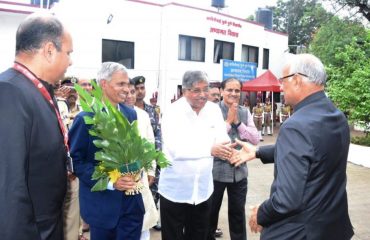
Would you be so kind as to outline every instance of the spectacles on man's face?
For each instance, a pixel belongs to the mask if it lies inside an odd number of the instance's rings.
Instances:
[[[282,77],[278,79],[281,84],[285,78],[286,79],[287,79],[296,75],[297,75],[297,74],[308,78],[309,76],[305,74],[297,72],[298,73],[293,73],[286,76]]]
[[[202,93],[202,92],[207,93],[209,92],[209,87],[207,87],[202,89],[198,88],[194,88],[188,89],[191,93],[198,95]]]

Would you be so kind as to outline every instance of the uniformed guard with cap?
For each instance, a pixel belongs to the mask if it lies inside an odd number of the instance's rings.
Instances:
[[[262,134],[263,116],[263,108],[260,97],[259,99],[258,97],[257,100],[256,106],[254,106],[252,110],[252,114],[254,122],[259,134],[260,141],[263,141]]]
[[[145,77],[141,76],[137,76],[131,79],[134,81],[135,85],[135,86],[139,84],[145,84]]]
[[[290,117],[291,113],[291,107],[288,105],[286,105],[284,100],[283,100],[280,110],[280,124],[281,124]]]
[[[263,113],[264,119],[264,126],[262,131],[262,135],[265,135],[266,133],[266,127],[267,129],[267,133],[268,135],[272,135],[271,129],[272,127],[271,121],[272,111],[272,105],[269,98],[266,98],[266,101],[263,108],[264,115]]]

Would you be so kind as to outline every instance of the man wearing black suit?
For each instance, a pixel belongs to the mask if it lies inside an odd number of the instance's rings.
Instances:
[[[271,189],[270,198],[263,202],[260,206],[253,209],[250,218],[249,224],[253,232],[261,231],[261,239],[310,239],[315,240],[324,239],[348,240],[354,235],[349,217],[346,188],[346,169],[349,144],[349,129],[347,121],[343,113],[337,109],[324,93],[326,78],[324,67],[320,60],[311,54],[292,55],[283,69],[282,88],[286,103],[294,107],[294,114],[284,122],[281,128],[275,145],[264,146],[257,149],[242,142],[244,152],[241,161],[237,162],[231,161],[237,164],[255,158],[259,158],[265,163],[274,162],[274,179]]]
[[[16,54],[14,66],[0,74],[0,233],[0,238],[6,240],[26,239],[35,240],[63,240],[63,204],[67,183],[67,137],[61,121],[54,96],[52,85],[62,79],[66,70],[71,64],[70,54],[73,50],[71,37],[60,21],[51,15],[42,15],[32,14],[21,23],[16,33]]]

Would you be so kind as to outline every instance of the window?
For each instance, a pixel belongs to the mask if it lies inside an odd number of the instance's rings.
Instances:
[[[247,45],[242,45],[242,53],[241,60],[244,62],[252,62],[257,64],[257,68],[258,66],[258,51],[259,51],[258,47],[251,46]]]
[[[51,8],[55,2],[56,3],[60,1],[58,0],[41,0],[43,1],[39,0],[31,0],[30,3],[34,5],[40,6],[40,2],[42,4],[43,8]],[[13,1],[15,2],[19,2],[23,3],[26,1]]]
[[[234,60],[234,43],[215,40],[214,43],[214,57],[213,62],[216,63],[220,63],[221,58],[222,59],[225,59]]]
[[[261,68],[265,69],[268,69],[269,67],[269,49],[265,49],[264,47],[263,52],[263,67]]]
[[[183,35],[179,35],[178,60],[197,61],[205,62],[205,39],[203,38],[188,36]]]
[[[117,62],[123,64],[126,68],[131,69],[135,68],[134,67],[134,42],[127,42],[123,41],[109,40],[103,39],[102,44],[102,62],[110,61]]]

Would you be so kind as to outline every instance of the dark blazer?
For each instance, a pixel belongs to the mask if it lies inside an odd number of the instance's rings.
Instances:
[[[0,238],[5,240],[22,239],[38,239],[63,240],[62,213],[67,181],[66,164],[66,153],[61,132],[54,109],[44,98],[29,79],[14,69],[9,69],[0,75],[0,209]],[[43,84],[51,91],[51,86],[45,83]]]
[[[92,127],[85,124],[83,117],[89,114],[91,116],[92,114],[82,112],[77,115],[69,132],[70,145],[74,168],[74,172],[80,181],[79,195],[81,216],[87,223],[93,226],[108,229],[112,229],[116,227],[123,208],[126,214],[139,214],[143,215],[145,211],[142,200],[141,193],[133,196],[126,196],[123,192],[115,190],[108,190],[97,192],[91,192],[91,189],[96,182],[96,181],[91,180],[95,165],[99,162],[96,161],[94,156],[97,149],[93,143],[94,138],[88,133],[88,129]],[[120,110],[127,118],[131,122],[137,119],[136,112],[124,105],[120,105]]]
[[[275,146],[260,147],[261,160],[265,162],[275,162],[274,171],[274,179],[271,189],[270,198],[260,205],[257,217],[258,224],[264,226],[260,239],[310,239],[314,240],[323,239],[347,240],[353,236],[353,231],[349,217],[346,188],[346,170],[349,145],[349,129],[347,121],[343,113],[339,111],[325,95],[320,91],[309,96],[299,103],[294,110],[294,114],[282,125]]]

